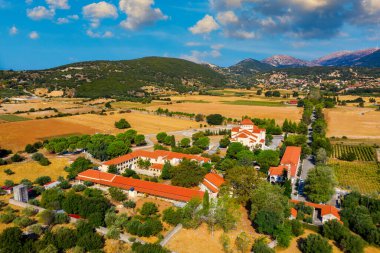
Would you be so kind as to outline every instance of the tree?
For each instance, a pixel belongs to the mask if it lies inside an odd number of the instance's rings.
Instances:
[[[200,138],[194,142],[194,145],[200,148],[201,149],[205,150],[208,149],[208,148],[210,144],[210,139],[207,137],[202,137]]]
[[[232,252],[230,243],[230,239],[227,234],[223,233],[220,237],[219,239],[221,244],[222,244],[223,250],[225,253],[229,253]]]
[[[265,237],[261,237],[257,239],[256,238],[252,248],[252,252],[257,253],[275,253],[274,249],[270,248],[267,244],[266,239]]]
[[[327,160],[328,156],[327,158],[327,153],[325,149],[323,148],[319,148],[317,151],[316,156],[316,160],[317,164],[323,165],[326,164]]]
[[[65,250],[73,247],[76,245],[76,241],[77,235],[75,230],[64,227],[59,227],[54,233],[54,237],[56,244],[57,248]]]
[[[226,136],[222,138],[219,143],[220,148],[224,148],[228,147],[228,146],[230,143],[229,136]]]
[[[262,90],[260,89],[256,91],[256,95],[260,95],[258,96],[262,95]]]
[[[110,165],[108,168],[107,172],[109,173],[116,174],[118,173],[118,170],[116,165]]]
[[[164,221],[173,226],[175,226],[182,222],[182,213],[181,209],[176,209],[173,207],[169,207],[163,211],[163,221]]]
[[[202,114],[197,114],[195,117],[195,121],[198,122],[204,121],[204,115]]]
[[[50,182],[51,182],[51,178],[48,176],[40,176],[42,177],[37,177],[39,178],[35,179],[34,183],[37,184],[41,185],[42,186]]]
[[[190,142],[192,141],[188,138],[183,138],[180,142],[180,147],[185,148],[190,147]]]
[[[171,169],[171,175],[173,175],[171,183],[176,186],[189,187],[197,186],[201,182],[208,171],[205,167],[200,167],[196,161],[191,161],[187,159],[183,159],[180,164],[176,166]]]
[[[152,202],[145,202],[142,207],[140,211],[140,214],[147,217],[149,216],[153,216],[154,215],[158,212],[158,209],[156,204]]]
[[[8,179],[4,181],[4,186],[7,187],[13,187],[15,185],[13,181],[12,180],[8,180]]]
[[[99,234],[92,232],[91,233],[87,233],[80,237],[79,238],[77,242],[77,245],[83,247],[86,251],[90,251],[103,248],[104,247],[104,243],[103,239]]]
[[[156,138],[159,143],[163,143],[166,137],[167,137],[167,133],[163,132],[161,132],[157,134],[156,137]]]
[[[203,198],[202,207],[202,209],[203,213],[207,214],[209,212],[210,206],[210,200],[208,191],[205,191]]]
[[[45,224],[46,225],[50,225],[54,223],[54,220],[55,216],[53,211],[47,210],[43,210],[45,211],[40,212],[38,216],[39,216],[41,223]]]
[[[14,162],[20,162],[24,160],[24,157],[23,157],[16,153],[17,154],[15,154],[11,157],[11,161]]]
[[[37,152],[37,150],[33,145],[29,144],[27,144],[25,148],[25,152],[29,153],[33,153]]]
[[[305,182],[305,187],[304,191],[308,198],[312,201],[318,203],[322,202],[326,202],[331,199],[331,198],[334,193],[334,187],[336,183],[335,178],[333,171],[330,167],[326,166],[317,166],[309,171],[307,178]]]
[[[208,123],[210,125],[221,125],[223,123],[224,119],[224,117],[220,114],[211,114],[206,117],[207,124]]]
[[[298,244],[298,246],[302,253],[331,253],[332,251],[332,247],[325,238],[322,237],[318,234],[311,234],[305,239],[301,239]]]
[[[290,221],[290,223],[292,230],[292,234],[297,237],[303,234],[304,232],[303,224],[298,220],[296,219],[294,219]]]
[[[246,167],[253,166],[253,165],[256,159],[255,155],[251,151],[247,150],[243,150],[236,154],[239,165],[244,166],[248,166]]]
[[[169,162],[165,162],[164,166],[163,167],[162,172],[160,176],[161,178],[165,180],[173,178],[172,177],[172,167],[170,163]]]
[[[227,182],[232,188],[233,195],[237,198],[239,202],[246,203],[250,198],[252,192],[262,180],[259,175],[258,171],[251,167],[236,166],[228,170],[227,169],[226,178]]]
[[[140,146],[146,145],[146,143],[145,136],[141,134],[137,135],[136,135],[134,139],[134,141],[135,145]]]
[[[236,237],[235,242],[236,247],[240,252],[244,253],[248,251],[249,249],[249,239],[248,235],[244,232],[242,232]]]
[[[164,248],[160,245],[158,244],[154,244],[148,243],[142,244],[139,242],[135,242],[132,244],[132,248],[133,252],[138,253],[147,253],[151,252],[158,253],[169,253],[170,251]]]
[[[226,153],[226,158],[238,159],[237,158],[237,154],[241,151],[245,149],[247,149],[239,142],[234,142],[229,145],[229,146]]]
[[[120,121],[115,122],[115,127],[119,129],[126,129],[131,127],[131,125],[123,118],[119,120]]]
[[[118,201],[124,201],[126,198],[126,196],[122,190],[118,188],[112,187],[110,188],[108,189],[110,190],[108,190],[110,194],[112,199]]]

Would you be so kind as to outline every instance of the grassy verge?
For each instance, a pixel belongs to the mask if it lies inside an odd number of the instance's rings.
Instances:
[[[356,190],[364,194],[376,193],[380,191],[380,177],[378,164],[375,162],[370,162],[356,161],[352,162],[342,161],[334,159],[330,159],[329,164],[334,170],[338,181],[338,185],[343,188],[346,189]]]
[[[9,121],[7,122],[11,122],[24,121],[29,120],[31,119],[15,115],[9,114],[2,114],[4,115],[0,115],[0,120]]]

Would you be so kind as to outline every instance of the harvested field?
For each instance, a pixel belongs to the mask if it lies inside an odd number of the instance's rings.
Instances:
[[[345,136],[349,138],[356,139],[380,139],[380,112],[373,109],[364,108],[348,107],[338,107],[331,109],[326,109],[325,114],[327,119],[328,129],[327,135],[330,137],[334,136],[339,137]]]
[[[102,116],[90,114],[66,117],[58,119],[57,120],[61,122],[69,123],[73,124],[77,124],[84,127],[88,127],[92,128],[97,129],[97,132],[110,133],[118,133],[126,131],[124,128],[124,130],[115,128],[114,123],[122,118],[124,118],[130,123],[132,128],[139,132],[143,134],[156,133],[163,131],[172,131],[183,130],[193,128],[197,128],[200,124],[194,121],[173,118],[169,117],[165,117],[142,113],[126,113],[124,114],[117,114]]]
[[[150,106],[159,105],[164,105],[168,103],[169,102],[163,101],[153,101],[149,104],[144,104],[135,102],[123,101],[117,101],[119,102],[115,102],[111,103],[112,108],[121,109],[139,108],[145,108]]]
[[[0,115],[0,120],[4,122],[14,122],[30,120],[31,119],[15,115],[9,114],[2,114],[4,115]]]
[[[28,179],[32,181],[41,176],[51,176],[52,180],[56,180],[60,176],[66,176],[67,174],[64,170],[65,166],[69,165],[69,160],[65,158],[48,158],[51,162],[50,166],[42,166],[38,163],[34,161],[23,162],[10,164],[8,165],[0,166],[0,185],[7,179],[12,180],[16,183],[19,183],[23,179]],[[3,172],[7,169],[11,169],[11,170],[16,173],[12,175],[8,175]]]
[[[64,121],[59,119],[48,119],[44,120],[32,120],[20,122],[16,122],[6,123],[0,124],[0,142],[2,147],[10,149],[15,152],[19,150],[23,150],[26,144],[33,143],[42,139],[49,138],[56,136],[80,134],[93,134],[97,132],[97,129],[82,125]]]
[[[166,247],[172,251],[180,253],[191,253],[196,252],[193,250],[207,249],[207,253],[220,253],[224,252],[222,246],[220,242],[220,237],[223,233],[221,229],[214,231],[213,236],[208,229],[206,224],[202,224],[200,227],[194,230],[192,229],[183,229],[172,238],[169,242]],[[253,243],[254,239],[262,235],[257,234],[252,227],[248,218],[246,211],[242,207],[242,217],[237,226],[238,229],[231,231],[227,233],[230,239],[230,245],[234,252],[238,252],[236,248],[234,243],[237,236],[239,234],[243,231],[247,233]],[[199,252],[203,252],[202,250]]]
[[[266,106],[275,107],[279,107],[288,106],[281,102],[263,101],[245,100],[237,100],[235,101],[222,101],[222,103],[227,104],[236,105],[240,105],[257,106]]]
[[[380,179],[379,168],[376,162],[364,162],[356,161],[352,162],[342,161],[334,159],[329,159],[328,165],[333,168],[338,181],[338,186],[342,188],[347,189],[356,190],[364,194],[376,193],[380,192]]]
[[[158,109],[160,107],[164,109],[168,109],[171,111],[177,111],[189,113],[194,113],[209,114],[218,113],[224,116],[239,119],[246,115],[251,117],[264,118],[274,118],[278,124],[282,124],[285,119],[287,119],[298,122],[300,120],[302,113],[302,109],[297,107],[274,107],[262,106],[240,105],[236,105],[224,104],[220,102],[215,102],[206,104],[198,103],[177,103],[169,105],[157,106],[148,107],[147,109],[154,110]]]

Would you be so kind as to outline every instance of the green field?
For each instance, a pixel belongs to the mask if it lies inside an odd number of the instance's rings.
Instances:
[[[262,106],[277,107],[281,107],[286,106],[284,103],[280,102],[262,101],[243,100],[242,100],[238,100],[234,101],[220,101],[225,104],[236,105],[240,105],[257,106]]]
[[[15,115],[7,114],[2,114],[4,115],[0,115],[0,120],[9,121],[7,122],[11,122],[24,121],[29,120],[31,119]]]
[[[376,162],[368,162],[356,161],[352,162],[342,161],[334,159],[330,159],[328,165],[333,168],[338,182],[338,186],[342,188],[352,190],[356,190],[361,193],[365,194],[380,193],[380,178],[379,167]]]
[[[334,146],[333,144],[333,149],[332,158],[338,158],[343,155],[341,154],[348,153],[354,153],[359,161],[376,161],[376,152],[374,148],[369,146],[355,145],[351,145],[335,144]]]

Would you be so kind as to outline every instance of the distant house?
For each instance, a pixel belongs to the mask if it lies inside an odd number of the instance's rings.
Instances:
[[[213,195],[211,196],[215,196],[218,194],[220,186],[225,183],[225,181],[223,177],[215,173],[209,173],[205,175],[205,177],[200,186],[201,190],[206,191],[207,191]]]
[[[266,131],[265,129],[260,129],[259,127],[255,126],[253,122],[249,119],[245,119],[239,124],[241,125],[237,127],[233,127],[231,131],[231,137],[230,141],[233,142],[239,142],[245,146],[249,147],[250,150],[258,149],[262,149],[265,145]]]
[[[161,175],[164,164],[167,162],[174,166],[178,165],[182,160],[186,159],[196,161],[200,164],[207,163],[211,159],[202,157],[197,155],[185,154],[174,152],[162,150],[156,150],[152,152],[143,150],[138,150],[129,154],[121,156],[111,160],[104,162],[102,166],[99,167],[100,170],[104,172],[108,171],[109,166],[114,165],[116,166],[119,173],[123,173],[126,169],[130,169],[135,171],[140,174],[143,174],[151,176],[157,176]],[[140,160],[149,161],[151,165],[150,165],[148,169],[143,169],[139,167],[138,162]]]
[[[13,186],[11,187],[3,186],[0,188],[6,192],[6,194],[11,194],[13,190]]]
[[[14,200],[22,202],[27,203],[29,199],[27,186],[21,184],[14,187],[13,186]]]
[[[340,216],[339,211],[336,207],[329,205],[310,203],[312,202],[303,202],[295,200],[291,200],[292,203],[296,204],[300,203],[304,203],[307,206],[314,208],[314,216],[318,218],[323,223],[327,222],[328,221],[336,219],[336,220],[340,221]],[[297,217],[297,211],[295,208],[291,208],[291,219]]]
[[[296,181],[298,170],[301,164],[301,147],[289,146],[286,149],[279,166],[275,167],[270,167],[268,172],[268,176],[269,182],[274,183],[284,182],[285,177],[291,180],[292,183],[295,183]]]
[[[128,196],[132,198],[139,194],[145,195],[146,194],[154,196],[177,203],[185,203],[195,197],[203,199],[204,192],[202,191],[190,189],[182,187],[175,186],[152,182],[130,178],[125,177],[109,173],[89,169],[83,172],[79,173],[76,179],[79,181],[89,181],[94,183],[103,185],[111,187],[116,187],[128,191]]]
[[[54,181],[50,182],[46,184],[43,186],[45,189],[45,190],[53,188],[59,185],[61,182],[57,181]]]

